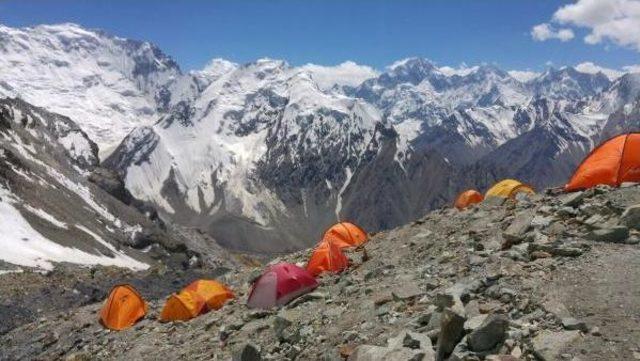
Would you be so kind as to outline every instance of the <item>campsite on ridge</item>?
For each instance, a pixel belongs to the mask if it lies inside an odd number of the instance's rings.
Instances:
[[[640,0],[486,1],[294,1],[50,0],[4,0],[0,2],[0,361],[28,360],[437,361],[559,361],[640,360],[640,24]]]

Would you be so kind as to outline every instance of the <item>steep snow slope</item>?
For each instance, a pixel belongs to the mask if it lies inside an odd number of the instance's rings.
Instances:
[[[87,265],[107,265],[130,268],[134,270],[146,269],[160,259],[164,263],[172,263],[171,258],[180,262],[197,253],[187,249],[194,245],[181,236],[164,231],[138,212],[110,196],[95,185],[87,181],[87,176],[98,164],[97,147],[79,127],[68,118],[36,107],[17,99],[0,99],[0,228],[2,232],[0,239],[0,266],[4,269],[5,263],[26,267],[49,269],[59,262]],[[215,246],[215,242],[210,240],[211,246]]]
[[[100,145],[101,151],[106,152],[119,143],[126,134],[136,126],[153,123],[159,114],[177,102],[197,93],[197,87],[192,78],[183,76],[177,64],[152,44],[113,37],[99,31],[88,30],[73,24],[60,24],[17,29],[0,25],[0,95],[22,98],[31,103],[70,117],[75,120],[88,135]]]

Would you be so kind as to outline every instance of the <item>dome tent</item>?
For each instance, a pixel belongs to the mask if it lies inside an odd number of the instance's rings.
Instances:
[[[235,297],[232,291],[225,285],[214,280],[199,279],[186,286],[184,289],[197,294],[204,299],[208,311],[220,309],[227,301]]]
[[[603,142],[591,151],[589,155],[579,165],[569,181],[565,186],[565,191],[574,191],[589,188],[601,184],[613,186],[618,186],[624,182],[640,182],[640,133],[625,133],[609,139]]]
[[[264,273],[254,282],[247,301],[247,306],[251,308],[258,308],[267,309],[278,306],[284,305],[296,298],[315,289],[319,285],[314,277],[307,271],[293,264],[287,263],[278,263],[266,269]]]
[[[485,194],[485,198],[491,197],[514,198],[519,194],[525,193],[526,194],[533,194],[535,193],[532,187],[528,186],[517,180],[511,179],[505,179],[493,185]]]
[[[353,223],[349,222],[340,222],[330,227],[323,235],[322,240],[326,240],[336,244],[339,248],[352,247],[357,247],[368,241],[367,233],[361,228]]]
[[[470,205],[482,202],[484,198],[484,196],[476,190],[471,189],[462,192],[458,195],[455,201],[454,205],[456,209],[462,210],[470,206]]]
[[[307,264],[306,268],[309,273],[315,277],[324,272],[331,272],[338,273],[344,271],[348,266],[348,260],[338,245],[327,240],[322,240],[314,250]]]
[[[133,286],[126,284],[122,284],[113,287],[105,303],[100,312],[100,322],[107,328],[114,330],[124,330],[134,325],[139,320],[145,316],[147,312],[147,305],[143,299]]]
[[[176,294],[172,294],[167,300],[160,314],[160,321],[164,322],[173,321],[185,321],[194,318],[206,311],[206,301],[199,295],[193,291],[183,290]]]
[[[235,297],[228,287],[214,280],[201,279],[194,281],[184,288],[177,294],[171,295],[167,300],[160,316],[161,321],[189,320],[207,312],[221,308],[228,300]]]

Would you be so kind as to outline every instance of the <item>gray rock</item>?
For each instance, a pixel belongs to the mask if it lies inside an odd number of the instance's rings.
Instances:
[[[548,227],[553,220],[553,217],[547,216],[536,215],[532,220],[531,222],[531,226],[535,228],[543,228]]]
[[[406,283],[395,287],[392,291],[392,295],[394,299],[399,300],[408,300],[416,298],[424,294],[426,292],[421,289],[414,283]]]
[[[532,344],[534,353],[541,361],[553,361],[559,359],[564,348],[576,340],[580,337],[580,331],[564,331],[556,332],[548,330],[544,330],[533,339]]]
[[[534,217],[534,213],[529,210],[521,213],[516,216],[511,223],[503,233],[503,236],[505,240],[511,243],[518,243],[523,240],[526,233],[530,228],[532,224]]]
[[[628,207],[625,209],[621,216],[621,223],[629,228],[636,229],[640,229],[640,204],[636,204]]]
[[[592,240],[600,242],[617,243],[623,243],[629,236],[629,229],[625,226],[616,226],[614,227],[601,229],[597,229],[589,233],[587,237]]]
[[[416,333],[409,331],[403,331],[395,337],[389,339],[387,343],[387,347],[368,345],[362,345],[357,347],[347,360],[354,361],[375,361],[392,360],[415,361],[423,360],[424,361],[431,361],[435,360],[435,354],[432,348],[431,340],[424,334]]]
[[[232,359],[234,361],[260,361],[262,360],[259,349],[251,343],[244,343],[238,348],[236,350],[233,354]]]
[[[468,349],[467,339],[466,335],[456,346],[447,360],[450,361],[463,361],[473,359],[472,352]]]
[[[427,331],[437,330],[441,329],[440,328],[442,313],[440,312],[436,312],[432,313],[428,324],[426,328]]]
[[[639,244],[640,242],[640,238],[638,236],[634,235],[631,235],[625,242],[626,244],[630,244],[632,245]]]
[[[578,192],[573,192],[562,196],[560,200],[562,205],[566,207],[576,207],[580,205],[586,196],[585,192],[580,191]]]
[[[429,360],[423,351],[418,351],[406,348],[392,349],[385,347],[366,345],[357,346],[354,351],[348,358],[349,361],[385,361],[389,360],[408,361]]]
[[[542,303],[542,305],[546,312],[552,313],[557,317],[561,319],[566,318],[570,318],[571,316],[570,312],[566,306],[556,298],[552,298]]]
[[[419,327],[427,326],[429,323],[433,314],[433,311],[429,311],[431,312],[427,312],[423,313],[415,318],[411,323],[416,326]]]
[[[469,333],[481,326],[482,324],[489,315],[487,314],[482,314],[475,316],[467,320],[464,325],[465,332]]]
[[[273,322],[273,327],[275,335],[278,340],[282,342],[286,342],[292,344],[296,344],[300,339],[300,327],[291,327],[294,323],[289,319],[281,315],[275,315]]]
[[[575,216],[579,213],[578,212],[575,208],[569,207],[563,207],[559,209],[558,208],[557,214],[558,216],[563,217],[570,217]]]
[[[490,196],[484,199],[482,203],[486,206],[492,207],[496,206],[500,206],[504,204],[506,202],[507,198],[502,197]]]
[[[436,360],[444,360],[453,351],[455,347],[464,335],[464,325],[466,318],[462,315],[455,312],[448,308],[442,312],[440,328],[440,333],[438,338]]]
[[[508,319],[503,315],[495,315],[495,314],[486,318],[481,325],[468,335],[468,344],[470,349],[474,351],[486,351],[491,349],[505,340],[506,333],[509,323]]]
[[[562,322],[563,327],[568,330],[578,330],[584,332],[588,332],[588,328],[585,322],[576,319],[571,317],[566,317],[561,320]]]
[[[395,338],[391,338],[387,341],[388,347],[393,349],[404,348],[430,350],[432,350],[432,343],[429,337],[424,334],[407,331],[406,330],[401,332]]]

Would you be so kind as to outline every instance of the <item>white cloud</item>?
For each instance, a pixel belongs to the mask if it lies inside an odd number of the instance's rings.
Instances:
[[[625,66],[622,68],[625,72],[630,73],[640,73],[640,65],[628,65],[630,66]]]
[[[307,64],[300,67],[301,70],[308,71],[321,89],[326,90],[330,89],[335,85],[344,86],[342,85],[353,86],[359,85],[366,80],[378,76],[379,73],[374,69],[368,66],[358,64],[350,60],[336,66],[325,66],[313,64]]]
[[[455,75],[464,76],[469,74],[472,73],[478,69],[478,66],[474,66],[470,67],[463,63],[463,64],[456,68],[448,66],[443,66],[438,68],[443,74],[447,76],[451,76]]]
[[[512,70],[507,72],[509,73],[508,74],[515,79],[521,82],[526,82],[533,79],[538,76],[540,75],[540,73],[532,71],[524,70],[526,71]]]
[[[628,47],[640,51],[640,0],[578,0],[574,3],[562,6],[554,13],[552,21],[561,25],[587,28],[590,32],[585,36],[584,41],[589,44],[598,44],[606,41],[610,41],[621,46]]]
[[[544,41],[552,39],[556,39],[565,42],[570,40],[574,38],[574,34],[572,30],[568,28],[563,28],[557,29],[547,23],[543,23],[533,27],[531,31],[531,35],[535,41]]]
[[[592,74],[596,74],[600,72],[607,76],[611,80],[615,80],[621,76],[626,72],[618,70],[604,67],[603,67],[593,63],[594,62],[584,62],[575,66],[575,69],[580,72],[585,73]]]

